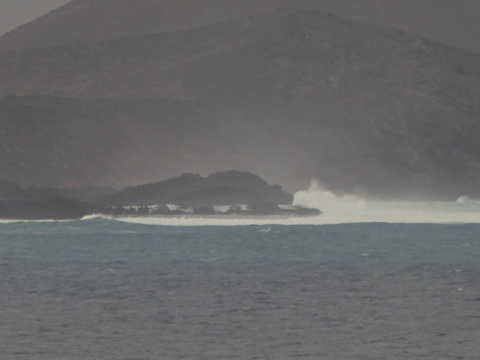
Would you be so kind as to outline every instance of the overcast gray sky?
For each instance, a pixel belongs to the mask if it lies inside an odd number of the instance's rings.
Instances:
[[[0,0],[0,35],[1,35],[19,26],[29,22],[45,14],[54,9],[71,1],[72,0]]]

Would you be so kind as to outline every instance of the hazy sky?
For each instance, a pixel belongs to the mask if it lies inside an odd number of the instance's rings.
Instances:
[[[29,22],[45,14],[54,9],[71,1],[72,0],[0,0],[0,36],[18,26]]]

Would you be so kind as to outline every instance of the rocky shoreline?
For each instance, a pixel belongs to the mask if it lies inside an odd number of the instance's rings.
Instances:
[[[148,217],[167,216],[256,216],[315,216],[322,214],[320,210],[291,205],[294,196],[282,190],[281,186],[269,184],[256,175],[246,172],[234,171],[216,173],[203,177],[197,174],[187,173],[177,177],[150,184],[127,188],[101,196],[85,196],[85,191],[76,191],[85,197],[80,198],[72,196],[75,192],[67,189],[45,188],[23,188],[12,183],[0,182],[0,219],[37,220],[72,220],[95,214],[110,216]]]
[[[168,204],[170,205],[138,206],[129,206],[125,207],[121,206],[109,207],[105,207],[99,210],[99,214],[111,216],[120,216],[143,217],[141,216],[154,217],[172,216],[199,217],[212,216],[216,217],[237,216],[243,217],[260,216],[314,216],[322,214],[321,210],[310,208],[305,208],[300,206],[268,204],[234,205],[219,205],[211,207],[206,207],[184,208],[178,205]]]

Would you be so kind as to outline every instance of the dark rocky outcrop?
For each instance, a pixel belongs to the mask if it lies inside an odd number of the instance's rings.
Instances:
[[[258,176],[248,172],[234,171],[212,173],[205,178],[197,174],[187,173],[180,176],[155,183],[128,188],[97,199],[98,211],[107,215],[120,216],[155,216],[159,215],[218,216],[269,216],[273,215],[292,216],[309,216],[321,214],[320,210],[284,205],[292,203],[293,196],[282,190],[279,185],[270,185]]]
[[[250,204],[264,197],[258,191],[239,187],[223,186],[215,186],[217,187],[206,188],[181,194],[170,199],[171,203],[187,206],[201,206],[199,207],[212,206],[218,204]]]
[[[316,216],[322,214],[320,210],[313,208],[306,208],[299,206],[290,206],[282,207],[275,204],[255,204],[240,206],[233,205],[229,206],[199,206],[191,208],[185,207],[172,208],[161,206],[104,206],[97,210],[97,213],[117,217],[162,217],[166,216],[185,217],[206,217],[210,216],[217,217],[261,217],[270,216],[291,217],[297,217]]]
[[[319,211],[290,206],[286,209],[281,208],[276,204],[290,204],[294,197],[281,189],[280,185],[270,185],[258,176],[247,172],[235,171],[213,173],[206,177],[190,173],[155,183],[129,188],[88,201],[94,195],[105,191],[105,189],[75,189],[48,187],[23,187],[10,182],[0,181],[0,219],[41,220],[55,220],[78,219],[90,214],[99,213],[116,216],[193,215],[197,216],[212,215],[287,215],[291,216],[318,215]],[[88,202],[79,201],[78,198],[82,198]],[[223,205],[219,210],[216,205]]]
[[[261,203],[290,204],[293,199],[292,195],[288,194],[277,185],[270,185],[258,176],[247,172],[234,171],[216,173],[203,177],[197,174],[187,173],[177,177],[154,183],[127,188],[96,200],[95,203],[110,206],[140,206],[160,204],[176,204],[188,207],[208,208],[214,205],[228,205]]]

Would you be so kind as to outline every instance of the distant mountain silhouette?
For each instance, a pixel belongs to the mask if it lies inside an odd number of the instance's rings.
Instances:
[[[140,35],[109,40],[2,52],[0,59],[0,136],[0,171],[3,179],[29,185],[46,185],[75,187],[91,185],[124,186],[164,179],[186,171],[203,173],[234,168],[248,170],[293,189],[306,186],[310,178],[316,178],[329,189],[339,192],[357,192],[390,197],[423,195],[438,198],[454,198],[461,195],[480,196],[479,125],[480,81],[480,55],[452,48],[395,30],[361,23],[314,11],[283,9],[249,16],[191,30],[169,33]],[[91,3],[84,8],[95,12],[96,7]],[[85,3],[77,0],[71,6]]]
[[[31,220],[42,219],[75,219],[80,218],[92,212],[94,208],[86,204],[76,200],[70,199],[54,194],[50,191],[36,188],[25,188],[10,182],[0,181],[0,219],[27,219]]]
[[[62,7],[30,23],[20,27],[0,37],[0,49],[20,49],[81,42],[92,42],[143,34],[185,30],[258,13],[262,11],[271,11],[282,7],[299,8],[329,12],[344,17],[365,22],[392,27],[453,46],[463,48],[480,53],[480,45],[476,35],[480,33],[480,23],[477,18],[480,11],[480,2],[475,0],[287,0],[121,0],[74,0]]]

